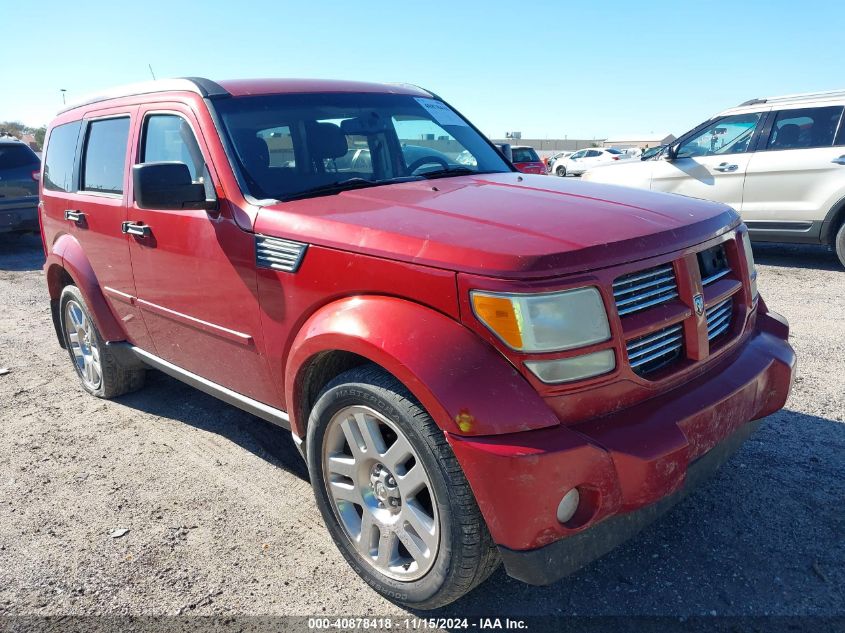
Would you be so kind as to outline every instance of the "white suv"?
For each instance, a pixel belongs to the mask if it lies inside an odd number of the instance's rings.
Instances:
[[[583,177],[588,180],[676,193],[728,203],[739,211],[748,226],[752,239],[759,241],[815,243],[831,245],[845,266],[845,120],[845,90],[749,100],[723,112],[685,134],[657,155],[641,161],[632,161],[589,170]]]

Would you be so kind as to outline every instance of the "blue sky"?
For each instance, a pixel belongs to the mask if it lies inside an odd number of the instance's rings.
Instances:
[[[587,138],[665,132],[679,134],[718,111],[753,97],[845,87],[842,65],[842,26],[845,22],[845,3],[838,0],[711,2],[646,1],[466,2],[430,0],[414,3],[368,0],[332,2],[268,0],[191,2],[146,0],[140,2],[27,0],[4,2],[0,58],[0,120],[20,120],[31,125],[46,124],[61,105],[60,88],[66,88],[69,101],[102,88],[150,79],[149,63],[159,78],[196,75],[217,79],[247,77],[320,77],[416,83],[437,92],[492,137],[517,129],[526,137]]]

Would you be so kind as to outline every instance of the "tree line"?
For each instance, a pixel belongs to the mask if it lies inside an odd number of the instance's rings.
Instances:
[[[42,150],[46,131],[46,125],[36,128],[28,126],[16,121],[0,121],[0,136],[11,136],[20,139],[26,134],[32,134],[38,147],[32,148],[38,151]]]

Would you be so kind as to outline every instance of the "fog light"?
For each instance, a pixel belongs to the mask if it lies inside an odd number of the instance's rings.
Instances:
[[[526,366],[544,383],[553,384],[567,382],[592,377],[612,371],[615,367],[615,356],[613,350],[603,350],[593,353],[561,359],[545,361],[525,361]]]
[[[557,509],[557,518],[559,522],[566,523],[570,521],[576,513],[580,500],[580,495],[577,489],[575,488],[566,493],[561,500]]]

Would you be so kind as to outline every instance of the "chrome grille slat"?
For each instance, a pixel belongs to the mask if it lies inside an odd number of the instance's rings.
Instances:
[[[706,314],[708,334],[708,340],[712,340],[721,334],[725,333],[731,325],[733,312],[733,298],[731,297],[712,306],[706,310]]]
[[[624,295],[657,285],[666,284],[667,282],[674,283],[674,279],[672,275],[663,275],[665,276],[655,278],[647,282],[626,288],[618,291],[614,291],[614,297],[620,297]]]
[[[648,272],[635,274],[626,275],[614,281],[613,285],[614,289],[619,285],[636,282],[649,277],[671,271],[671,266],[662,266]]]
[[[725,276],[732,271],[728,268],[717,272],[710,276],[706,278],[702,279],[702,285],[706,286],[718,280]]]
[[[643,376],[664,367],[681,356],[681,351],[683,347],[683,333],[681,324],[675,324],[641,337],[627,341],[626,348],[629,364],[636,373]]]
[[[636,339],[628,344],[627,347],[629,353],[633,350],[650,343],[669,334],[681,331],[681,324],[677,325],[647,336]]]
[[[286,272],[296,272],[300,265],[307,249],[307,244],[283,239],[256,235],[256,265],[261,268],[268,268],[274,270]]]
[[[679,346],[674,344],[681,341],[682,337],[679,333],[678,335],[660,341],[654,344],[636,351],[635,353],[629,354],[629,360],[633,361],[643,356],[659,350],[663,350],[666,351],[666,348]]]
[[[664,303],[678,297],[677,285],[673,266],[664,264],[659,266],[619,277],[613,283],[613,292],[618,314],[622,316]]]

